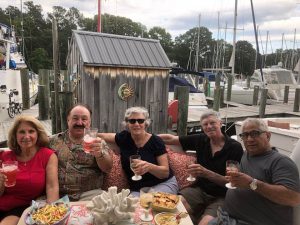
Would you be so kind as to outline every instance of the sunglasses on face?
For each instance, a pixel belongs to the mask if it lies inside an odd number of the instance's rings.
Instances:
[[[240,134],[239,135],[242,140],[246,140],[249,136],[252,138],[256,138],[261,135],[261,134],[266,132],[267,131],[262,131],[255,130],[248,132],[244,132]]]
[[[127,119],[126,122],[129,122],[131,124],[136,124],[134,123],[138,122],[138,124],[143,124],[145,121],[145,119]]]

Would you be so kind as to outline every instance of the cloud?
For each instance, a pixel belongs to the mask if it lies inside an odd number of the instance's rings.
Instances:
[[[161,26],[171,33],[173,38],[184,33],[190,29],[198,26],[199,20],[201,14],[200,25],[206,27],[213,32],[213,37],[217,39],[218,27],[219,23],[219,28],[220,38],[225,38],[225,32],[228,41],[232,40],[234,11],[235,0],[139,0],[102,0],[102,13],[106,13],[129,18],[136,22],[146,25],[148,29],[155,26]],[[269,31],[271,39],[274,39],[274,46],[276,41],[278,47],[280,44],[280,40],[283,32],[289,41],[293,40],[294,33],[294,29],[300,27],[300,4],[299,0],[253,0],[256,22],[259,27],[261,35],[266,36],[266,32]],[[34,4],[41,4],[44,11],[51,12],[54,5],[58,5],[66,8],[75,7],[86,17],[92,17],[97,14],[97,0],[33,0]],[[252,43],[255,43],[254,39],[253,24],[250,1],[238,0],[238,10],[237,35],[238,39],[245,39]],[[20,6],[20,0],[0,0],[0,4],[3,9],[9,5]],[[225,30],[226,25],[228,29]]]

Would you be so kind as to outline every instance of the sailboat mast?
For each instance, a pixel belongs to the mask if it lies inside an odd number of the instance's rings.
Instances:
[[[98,0],[98,19],[97,28],[97,32],[101,32],[101,0]]]
[[[258,62],[260,62],[260,66],[259,67],[261,75],[262,83],[263,83],[263,87],[264,89],[265,85],[263,74],[262,67],[261,56],[259,52],[258,36],[257,34],[256,25],[255,17],[254,13],[253,2],[254,1],[250,0],[251,4],[251,8],[253,21],[254,30],[256,43],[257,55]]]
[[[201,14],[199,14],[198,21],[198,25],[197,40],[196,54],[195,61],[195,71],[198,72],[199,70],[199,52],[200,36],[200,26],[201,18]]]
[[[231,73],[234,78],[235,61],[236,44],[236,32],[237,28],[236,30],[237,24],[237,0],[235,0],[235,4],[234,19],[233,37],[233,43],[232,64]]]
[[[22,0],[20,0],[21,12],[21,29],[22,45],[22,55],[25,60],[25,47],[24,40],[25,42],[24,38],[24,34],[23,21],[23,11]]]

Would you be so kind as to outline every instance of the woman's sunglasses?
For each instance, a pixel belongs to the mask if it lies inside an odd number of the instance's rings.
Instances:
[[[126,122],[129,122],[131,124],[135,124],[137,121],[139,125],[140,124],[141,124],[145,122],[145,119],[127,119]]]

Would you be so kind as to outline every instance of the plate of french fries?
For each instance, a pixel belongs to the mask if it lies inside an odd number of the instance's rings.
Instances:
[[[25,223],[29,225],[64,225],[66,222],[69,216],[71,211],[69,206],[69,202],[68,197],[66,202],[65,199],[61,199],[51,204],[39,203],[33,202],[31,209],[28,213],[25,219]]]
[[[177,195],[161,192],[157,192],[153,194],[152,209],[156,210],[154,211],[159,211],[170,212],[175,210],[180,199],[181,198]]]

